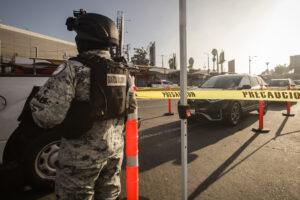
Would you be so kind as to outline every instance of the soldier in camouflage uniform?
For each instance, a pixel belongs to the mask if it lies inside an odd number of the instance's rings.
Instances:
[[[56,171],[55,192],[58,199],[115,199],[119,196],[121,188],[120,179],[121,166],[123,158],[124,138],[123,140],[124,121],[124,117],[120,117],[103,120],[97,120],[92,123],[92,128],[87,131],[78,138],[68,138],[62,137],[59,153],[59,166]],[[47,128],[51,128],[55,127],[63,122],[74,99],[81,102],[89,102],[90,99],[91,69],[80,62],[75,60],[70,60],[61,65],[50,79],[46,83],[31,102],[31,106],[34,121],[41,127]],[[110,19],[98,14],[90,15],[85,13],[77,18],[73,18],[73,23],[85,22],[83,19],[95,22],[95,26],[91,26],[86,29],[79,30],[80,28],[75,29],[77,33],[76,42],[79,53],[85,55],[90,56],[90,55],[106,59],[111,60],[109,49],[109,45],[118,44],[118,34],[116,26]],[[136,101],[133,89],[129,84],[129,105],[132,109],[136,109]],[[90,40],[87,36],[93,29],[102,28],[108,33],[105,37],[96,32]],[[96,43],[92,40],[96,37],[98,37]],[[84,38],[79,37],[83,31]]]

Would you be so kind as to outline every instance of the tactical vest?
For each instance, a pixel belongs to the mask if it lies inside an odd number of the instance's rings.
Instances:
[[[91,69],[90,82],[90,102],[81,102],[74,99],[71,104],[70,108],[64,121],[62,124],[63,136],[66,138],[75,138],[79,137],[87,131],[92,128],[93,122],[97,120],[105,120],[114,118],[125,117],[129,112],[129,97],[128,93],[129,85],[129,73],[127,68],[122,63],[98,57],[99,56],[88,56],[79,55],[76,57],[70,59],[75,60],[80,62]]]

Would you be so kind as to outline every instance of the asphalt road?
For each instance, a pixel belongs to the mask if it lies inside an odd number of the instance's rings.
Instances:
[[[216,199],[229,200],[242,199],[246,200],[259,199],[300,199],[300,107],[297,103],[291,107],[291,111],[296,116],[290,117],[281,116],[286,112],[286,105],[270,105],[267,113],[264,117],[264,127],[270,129],[270,133],[260,134],[253,133],[251,128],[258,128],[258,112],[251,112],[245,116],[240,124],[234,127],[227,126],[220,122],[201,122],[188,125],[188,193],[189,199]],[[139,131],[139,190],[140,200],[147,199],[161,200],[166,199],[170,200],[181,199],[181,168],[180,123],[176,109],[177,101],[173,101],[173,116],[164,116],[168,109],[166,100],[139,100],[139,115],[142,119],[142,125]],[[39,191],[27,189],[23,194],[23,199],[55,199],[52,191]],[[126,199],[125,169],[122,173],[122,188],[121,199]]]

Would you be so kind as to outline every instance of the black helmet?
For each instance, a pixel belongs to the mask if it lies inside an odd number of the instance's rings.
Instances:
[[[75,30],[77,32],[76,41],[77,45],[79,41],[85,41],[91,43],[97,44],[101,44],[101,46],[107,47],[116,45],[117,46],[119,45],[119,41],[118,30],[116,24],[109,18],[105,16],[98,14],[92,13],[88,13],[84,12],[79,15],[76,16],[74,11],[74,17],[71,17],[67,19],[66,24],[68,28],[69,31]]]

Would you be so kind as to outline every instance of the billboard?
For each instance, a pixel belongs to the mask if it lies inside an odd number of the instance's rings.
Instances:
[[[235,73],[235,60],[232,60],[228,61],[228,72],[231,73]]]
[[[294,70],[294,74],[300,74],[300,55],[296,55],[294,56],[290,56],[290,65]]]
[[[225,59],[224,52],[223,50],[220,54],[219,59],[219,64],[221,64],[225,62]]]

